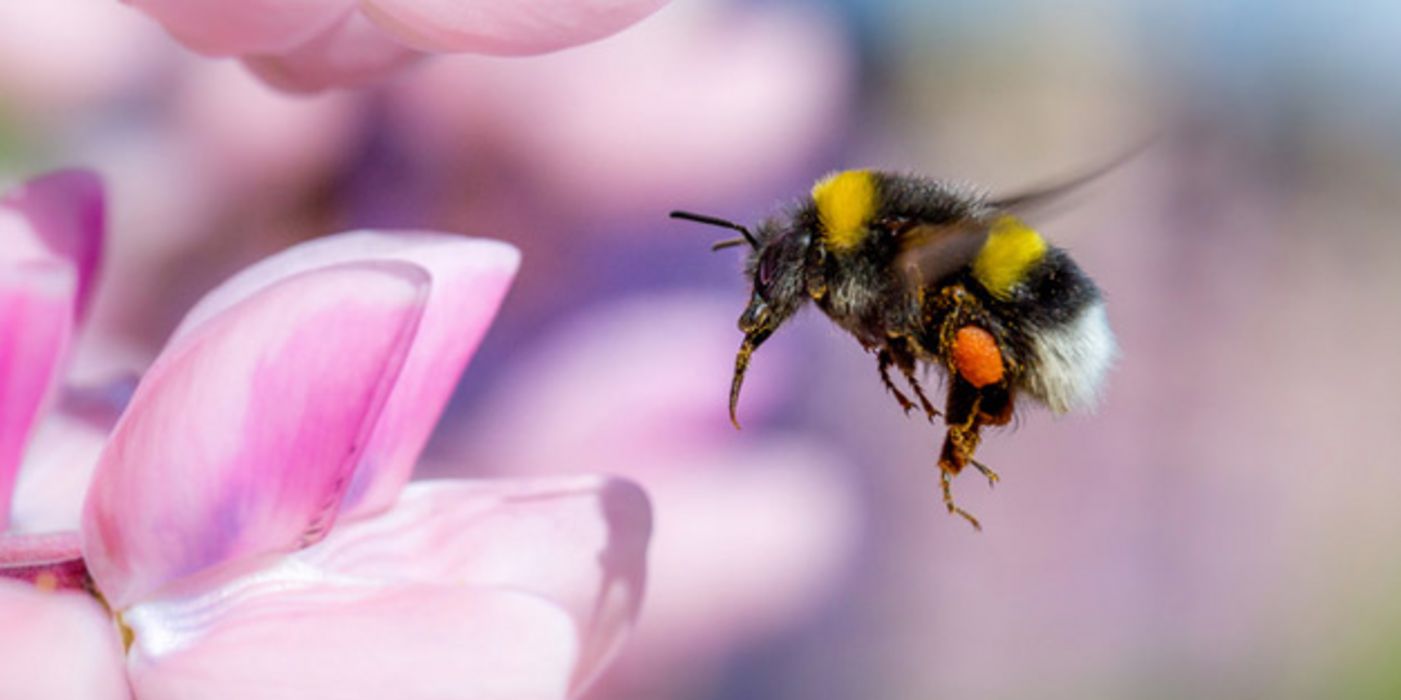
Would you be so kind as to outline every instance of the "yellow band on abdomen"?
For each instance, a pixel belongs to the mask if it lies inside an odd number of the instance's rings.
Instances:
[[[1008,299],[1016,285],[1020,283],[1035,264],[1043,258],[1047,250],[1047,243],[1039,234],[1014,216],[1005,215],[994,222],[987,239],[973,263],[973,276],[994,296],[1001,299]]]

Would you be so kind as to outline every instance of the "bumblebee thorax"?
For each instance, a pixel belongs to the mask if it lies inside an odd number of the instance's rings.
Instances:
[[[811,194],[821,228],[821,234],[828,249],[838,253],[848,252],[859,247],[867,235],[868,228],[878,209],[879,203],[875,172],[867,170],[849,170],[832,173],[816,183],[812,189]]]

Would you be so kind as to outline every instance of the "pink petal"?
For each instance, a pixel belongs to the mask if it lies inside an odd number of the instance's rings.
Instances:
[[[407,263],[384,262],[336,266],[290,277],[209,319],[197,330],[172,339],[144,378],[99,460],[83,514],[84,550],[95,581],[113,607],[120,609],[177,581],[197,589],[322,538],[334,519],[344,490],[405,357],[426,301],[427,274]]]
[[[36,416],[49,393],[72,332],[75,280],[71,269],[58,261],[43,263],[0,264],[0,531],[8,524],[15,481]]]
[[[209,55],[228,55],[257,52],[271,52],[287,50],[306,42],[334,24],[350,10],[354,0],[241,0],[234,2],[223,0],[124,0],[158,21],[179,41],[195,51]]]
[[[361,9],[373,21],[397,39],[415,48],[432,52],[468,52],[512,55],[542,53],[597,40],[615,33],[649,15],[665,4],[666,0],[536,0],[532,2],[501,2],[497,0],[361,0]]]
[[[0,580],[0,627],[6,639],[0,657],[0,698],[39,698],[59,700],[118,700],[130,697],[122,665],[122,651],[116,630],[100,605],[87,594],[63,591],[47,592],[21,582]]]
[[[79,530],[83,501],[94,469],[107,438],[129,400],[139,379],[136,375],[121,375],[103,382],[75,386],[70,383],[63,387],[53,406],[35,426],[16,482],[12,505],[10,526],[13,531],[35,533]],[[86,350],[93,350],[94,343],[84,343]],[[95,343],[98,350],[107,350],[102,343]]]
[[[323,238],[299,245],[245,269],[195,306],[175,334],[177,338],[187,335],[224,309],[276,281],[299,272],[341,262],[391,259],[411,262],[427,270],[433,281],[422,323],[400,375],[346,495],[346,515],[387,508],[408,479],[422,449],[467,362],[489,326],[518,266],[519,255],[513,247],[496,241],[433,233],[390,233],[365,231]]]
[[[638,613],[646,577],[646,551],[651,529],[651,511],[646,495],[631,482],[593,475],[529,480],[415,482],[407,488],[394,508],[375,518],[342,524],[323,542],[298,554],[298,559],[329,574],[395,581],[429,581],[500,587],[533,593],[563,605],[573,617],[581,642],[581,656],[572,687],[579,690],[597,674],[621,644]]]
[[[86,568],[81,556],[81,541],[76,531],[36,534],[22,534],[6,533],[0,534],[0,578],[18,580],[53,588],[84,590],[89,583]]]
[[[214,602],[218,611],[197,607],[186,608],[187,618],[169,609],[136,607],[125,617],[136,633],[130,661],[131,685],[142,700],[349,698],[539,700],[564,698],[576,650],[569,618],[559,608],[528,593],[457,586],[401,585],[379,587],[346,583],[293,583],[269,585]]]
[[[245,56],[244,61],[248,68],[274,87],[291,92],[311,92],[333,87],[353,87],[382,79],[392,72],[421,58],[423,54],[406,48],[390,39],[360,13],[350,13],[340,22],[310,41],[287,52]]]
[[[87,488],[109,432],[85,420],[53,410],[34,430],[15,488],[10,523],[12,529],[21,532],[47,532],[79,529],[83,502]]]
[[[83,316],[89,303],[102,253],[104,230],[104,204],[102,183],[96,174],[86,170],[64,170],[33,179],[0,197],[0,260],[30,260],[54,257],[67,260],[74,266],[77,276],[75,305],[79,318]]]

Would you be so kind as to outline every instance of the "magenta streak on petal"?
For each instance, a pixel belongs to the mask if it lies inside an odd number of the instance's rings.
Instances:
[[[362,260],[403,260],[427,270],[432,280],[427,307],[408,359],[383,411],[342,505],[342,517],[357,517],[380,511],[392,504],[412,470],[466,364],[489,327],[517,267],[520,253],[505,243],[440,233],[362,231],[331,236],[301,244],[249,267],[200,301],[190,312],[174,335],[178,339],[191,333],[232,304],[289,275],[335,263]]]
[[[86,590],[91,582],[81,555],[80,540],[77,531],[31,535],[0,535],[0,577],[40,584],[55,589]]]
[[[356,471],[352,485],[346,494],[344,508],[354,513],[373,512],[388,507],[411,476],[414,467],[466,366],[485,334],[513,278],[513,270],[481,271],[473,275],[455,276],[439,268],[434,295],[440,302],[430,305],[412,354],[367,447],[365,465]]]
[[[37,415],[49,393],[72,332],[74,281],[71,270],[59,262],[12,265],[0,269],[0,531],[8,524],[14,486],[20,464]]]
[[[16,213],[52,256],[70,261],[77,273],[76,294],[74,300],[78,317],[82,318],[90,302],[102,253],[105,230],[104,198],[101,180],[94,172],[83,170],[65,170],[48,174],[29,181],[0,198],[0,208]]]
[[[344,490],[417,332],[429,284],[426,272],[412,264],[384,261],[331,266],[283,279],[223,311],[193,332],[177,338],[148,373],[105,448],[89,490],[83,521],[84,548],[93,577],[110,602],[119,609],[152,595],[204,590],[321,538],[333,522]]]
[[[304,434],[334,435],[344,420],[343,406],[327,402],[313,403],[292,414],[286,413],[282,395],[287,386],[302,379],[302,368],[275,361],[264,361],[256,370],[252,380],[252,402],[247,406],[241,423],[244,427],[243,450],[233,458],[236,463],[258,465],[288,461],[284,442],[266,440],[268,430],[290,430]],[[357,386],[348,399],[372,406],[360,429],[358,439],[344,449],[330,489],[315,483],[295,486],[307,490],[324,489],[326,494],[306,516],[300,544],[304,546],[321,540],[333,524],[341,498],[351,481],[351,476],[374,416],[379,413],[399,373],[385,373],[378,385]],[[213,518],[223,525],[213,534],[229,537],[227,541],[212,540],[205,542],[212,560],[223,558],[225,545],[232,550],[259,513],[249,509],[248,497],[266,487],[267,475],[250,469],[232,474],[225,501],[214,507]],[[282,347],[281,354],[294,357],[316,356],[337,327],[364,321],[365,312],[349,308],[348,313],[327,313],[299,329]],[[397,359],[401,363],[409,344],[404,343]]]

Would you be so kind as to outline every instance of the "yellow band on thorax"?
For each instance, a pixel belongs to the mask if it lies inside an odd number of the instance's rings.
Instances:
[[[866,170],[849,170],[832,174],[816,183],[811,192],[828,248],[840,252],[855,249],[863,240],[870,222],[878,207],[875,177],[873,172]]]
[[[1012,290],[1022,281],[1035,264],[1043,258],[1047,250],[1047,243],[1039,234],[1014,216],[1005,215],[995,221],[984,244],[973,263],[973,276],[994,296],[1001,299],[1010,298]]]

